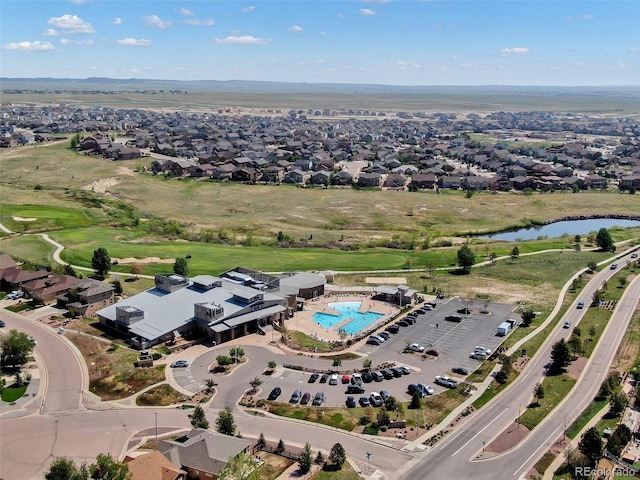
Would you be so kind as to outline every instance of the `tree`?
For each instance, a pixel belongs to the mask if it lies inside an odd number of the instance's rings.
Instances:
[[[471,267],[475,264],[476,260],[474,252],[473,252],[466,243],[457,251],[457,261],[460,267],[465,271],[469,271]]]
[[[606,228],[601,228],[598,232],[596,236],[596,244],[602,251],[607,252],[615,252],[615,246],[611,236],[609,232]]]
[[[511,359],[506,355],[501,355],[500,360],[502,364],[501,368],[496,374],[494,378],[498,383],[503,384],[507,382],[510,375],[512,371]]]
[[[188,415],[191,425],[195,428],[209,429],[209,423],[207,419],[204,411],[201,406],[196,406],[192,414]]]
[[[274,448],[274,453],[277,455],[281,455],[285,450],[285,444],[283,440],[281,439],[280,439],[275,449]]]
[[[411,401],[408,407],[410,409],[420,409],[422,406],[422,400],[419,393],[418,392],[414,392],[411,397]]]
[[[132,476],[127,463],[117,461],[109,454],[99,454],[96,459],[96,463],[89,466],[89,472],[92,479],[105,480],[130,480]]]
[[[332,447],[330,452],[329,457],[330,462],[334,464],[339,471],[346,461],[346,453],[344,447],[339,443],[335,443]]]
[[[376,422],[378,427],[385,427],[389,425],[391,421],[391,420],[387,411],[386,408],[381,408],[377,413],[377,417]]]
[[[627,283],[627,277],[623,275],[618,275],[618,281],[620,288],[624,288]]]
[[[522,322],[522,326],[525,327],[529,327],[534,319],[535,319],[536,314],[535,313],[532,309],[525,309],[521,314]]]
[[[70,264],[66,264],[62,266],[61,274],[72,276],[80,279],[80,276]]]
[[[216,430],[220,433],[225,435],[234,436],[236,433],[236,426],[232,411],[230,407],[225,407],[219,414],[216,420]]]
[[[335,358],[332,363],[332,366],[338,368],[342,365],[342,360],[338,358]]]
[[[571,351],[576,356],[580,355],[583,352],[582,343],[580,336],[573,334],[572,334],[567,342],[568,345]]]
[[[84,480],[77,466],[73,460],[63,457],[59,458],[55,458],[51,464],[48,472],[44,475],[45,480]]]
[[[13,367],[20,366],[26,363],[28,357],[31,353],[34,347],[34,343],[33,342],[26,333],[11,329],[8,334],[0,336],[0,365],[3,367]]]
[[[627,404],[628,399],[623,390],[619,390],[614,392],[611,396],[609,404],[610,406],[609,411],[611,415],[618,416],[623,412]]]
[[[276,361],[272,360],[270,360],[267,365],[269,369],[275,369],[277,365]]]
[[[551,357],[551,364],[549,369],[551,373],[558,374],[562,372],[566,366],[568,366],[571,362],[571,353],[569,347],[563,338],[558,341],[552,346]]]
[[[587,264],[587,268],[589,272],[595,272],[597,268],[597,265],[595,261],[591,261]]]
[[[303,475],[309,472],[311,468],[313,460],[312,455],[311,449],[311,445],[307,442],[304,446],[304,448],[300,455],[299,459],[300,471]]]
[[[256,376],[254,379],[249,382],[250,386],[252,387],[251,389],[251,393],[255,393],[256,392],[258,387],[262,385],[263,381],[259,378]]]
[[[592,305],[596,306],[600,304],[602,298],[602,294],[601,290],[597,290],[593,293],[592,298]]]
[[[510,254],[511,259],[514,260],[518,258],[520,254],[518,246],[514,246]]]
[[[534,395],[536,399],[536,405],[540,406],[539,405],[539,401],[544,398],[545,394],[544,389],[542,383],[537,383],[535,387],[534,388]]]
[[[217,356],[216,357],[216,361],[219,367],[223,369],[227,366],[232,364],[234,360],[230,357],[225,355],[219,355]]]
[[[363,369],[367,370],[371,370],[370,369],[372,365],[372,360],[368,358],[367,357],[364,361],[363,359]]]
[[[323,452],[319,450],[316,456],[315,461],[316,464],[322,464],[324,461],[324,457],[322,453]]]
[[[245,355],[244,349],[238,346],[235,346],[230,349],[229,354],[232,359],[236,362]]]
[[[578,447],[580,451],[588,460],[591,466],[595,466],[597,462],[602,456],[602,442],[601,435],[595,427],[591,427],[583,434],[579,442]]]
[[[173,268],[173,272],[178,275],[184,276],[184,277],[188,276],[188,270],[189,272],[188,265],[186,259],[182,257],[178,257],[175,261]]]
[[[104,279],[110,270],[111,268],[111,260],[106,249],[101,247],[93,251],[92,263],[91,264],[96,276],[101,279]]]
[[[256,446],[259,450],[263,450],[264,449],[266,445],[266,441],[264,436],[262,432],[261,432],[256,444]]]
[[[230,457],[225,468],[221,470],[218,476],[218,480],[259,480],[260,476],[256,463],[253,457],[243,452],[234,457]]]
[[[124,292],[123,291],[122,285],[119,279],[116,279],[111,282],[111,283],[114,287],[114,294],[116,295],[120,295]]]
[[[131,274],[135,275],[135,278],[138,279],[138,276],[143,272],[143,268],[141,264],[137,263],[133,263],[135,264],[132,264],[130,271]]]

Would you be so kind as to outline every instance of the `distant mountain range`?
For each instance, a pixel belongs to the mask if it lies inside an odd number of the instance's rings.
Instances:
[[[598,87],[588,86],[500,86],[496,85],[476,86],[402,86],[370,84],[299,83],[237,80],[224,81],[204,80],[192,81],[136,79],[117,79],[98,77],[92,77],[84,79],[56,78],[14,78],[0,77],[0,90],[49,90],[110,91],[135,91],[154,90],[192,92],[210,92],[283,94],[287,93],[332,94],[362,94],[366,95],[387,94],[464,94],[476,95],[481,94],[564,96],[631,97],[640,97],[640,86],[602,86]]]

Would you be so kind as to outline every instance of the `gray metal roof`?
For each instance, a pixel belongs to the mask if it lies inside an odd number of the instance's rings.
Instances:
[[[292,274],[288,274],[280,276],[280,286],[293,286],[299,289],[302,288],[311,288],[321,286],[326,284],[326,279],[321,275],[308,272],[297,272]]]

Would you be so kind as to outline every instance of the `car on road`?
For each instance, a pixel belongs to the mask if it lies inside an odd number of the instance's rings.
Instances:
[[[300,404],[305,405],[307,405],[309,402],[311,398],[311,393],[309,392],[305,392],[302,397],[300,401]]]
[[[315,383],[318,379],[321,376],[317,373],[313,373],[308,380],[308,383]]]
[[[302,393],[300,390],[296,389],[293,393],[290,399],[290,403],[297,403],[300,401]]]
[[[583,309],[584,307],[584,302],[581,301],[580,303],[579,301],[576,308],[579,309]]]
[[[270,393],[268,397],[268,400],[275,400],[280,396],[282,392],[280,387],[274,387]]]
[[[426,348],[418,343],[414,343],[407,346],[407,350],[415,352],[424,352],[425,349]]]
[[[445,375],[439,375],[435,377],[434,382],[439,385],[449,388],[457,388],[460,384],[455,380]]]
[[[370,397],[369,395],[370,402],[374,407],[378,407],[382,406],[384,402],[382,396],[377,392],[371,392]]]
[[[320,383],[325,383],[327,382],[329,378],[329,374],[325,374],[327,373],[323,374],[322,375],[320,379]]]
[[[349,408],[355,408],[357,404],[356,403],[355,397],[351,396],[348,396],[346,399],[346,406]]]
[[[632,253],[630,258],[634,258],[634,259],[638,257],[638,253],[637,252],[633,252],[635,253]]]
[[[463,367],[453,367],[452,370],[452,372],[460,375],[467,375],[469,374],[469,370]]]
[[[333,374],[330,376],[329,385],[337,385],[339,380],[339,379],[337,374]]]
[[[189,365],[187,360],[184,360],[180,359],[182,360],[177,360],[171,363],[170,366],[172,368],[185,368]]]
[[[6,323],[4,321],[0,320],[0,328],[2,328],[6,326]]]
[[[324,392],[317,392],[314,397],[313,402],[312,400],[312,405],[317,406],[322,405],[325,399],[324,394]]]
[[[610,269],[613,270],[617,269],[618,265],[615,263],[614,263],[610,265]]]
[[[359,403],[361,407],[366,407],[370,405],[370,402],[368,397],[360,397],[359,399]]]
[[[563,328],[567,329],[571,328],[571,322],[569,321],[565,321],[563,325]]]

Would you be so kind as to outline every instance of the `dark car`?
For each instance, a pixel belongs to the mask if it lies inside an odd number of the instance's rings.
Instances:
[[[325,400],[324,396],[324,392],[317,392],[314,397],[313,402],[312,400],[312,405],[317,406],[321,405],[324,401]]]
[[[454,367],[452,368],[452,372],[453,372],[460,375],[467,375],[469,374],[469,370],[463,367]]]
[[[416,319],[408,316],[404,318],[403,321],[409,324],[409,325],[413,325],[416,321]]]
[[[390,325],[385,328],[385,331],[387,331],[394,334],[399,332],[399,326],[397,325]]]
[[[277,387],[273,388],[268,397],[268,400],[276,400],[281,394],[281,389],[280,387]]]
[[[298,403],[300,400],[301,399],[302,393],[300,390],[296,389],[293,393],[290,399],[290,403]]]
[[[389,339],[391,335],[388,332],[384,331],[383,332],[379,332],[377,335],[387,340]]]
[[[404,319],[399,321],[395,324],[401,327],[408,327],[409,325],[409,323],[405,320],[407,319]]]
[[[310,377],[308,381],[308,383],[314,383],[318,380],[319,376],[319,374],[317,373],[313,373]]]
[[[329,374],[326,374],[326,373],[322,375],[320,379],[320,383],[325,383],[327,382],[329,378]]]
[[[439,355],[439,351],[436,349],[432,349],[434,348],[427,350],[426,349],[425,354],[432,356],[438,357]]]
[[[0,328],[5,327],[6,325],[4,321],[0,320]]]
[[[459,315],[447,315],[445,318],[446,321],[456,322],[460,322],[462,321],[462,317]]]
[[[397,367],[403,374],[404,375],[409,375],[411,373],[411,369],[405,366],[399,366],[401,367]]]
[[[370,405],[370,402],[368,397],[360,397],[359,399],[359,403],[362,407],[366,407]]]
[[[381,371],[376,371],[371,373],[374,381],[379,382],[384,380],[384,376]]]
[[[311,394],[309,392],[305,392],[302,397],[300,401],[300,404],[305,405],[307,405],[309,402],[311,398]]]
[[[381,371],[382,374],[385,379],[390,379],[394,378],[394,374],[392,370],[390,369],[386,369]]]
[[[578,302],[577,307],[577,309],[583,309],[584,307],[584,302],[580,301],[582,302]]]
[[[348,396],[346,399],[346,406],[349,408],[355,408],[356,406],[356,401],[354,397],[352,396]]]
[[[360,394],[365,393],[365,388],[359,385],[349,385],[347,388],[346,393],[351,394],[349,393],[353,393]]]
[[[393,373],[394,377],[402,377],[403,375],[403,371],[398,367],[394,367],[390,369]]]
[[[362,374],[362,378],[363,382],[368,383],[372,382],[373,380],[372,374],[369,372],[363,372]]]

